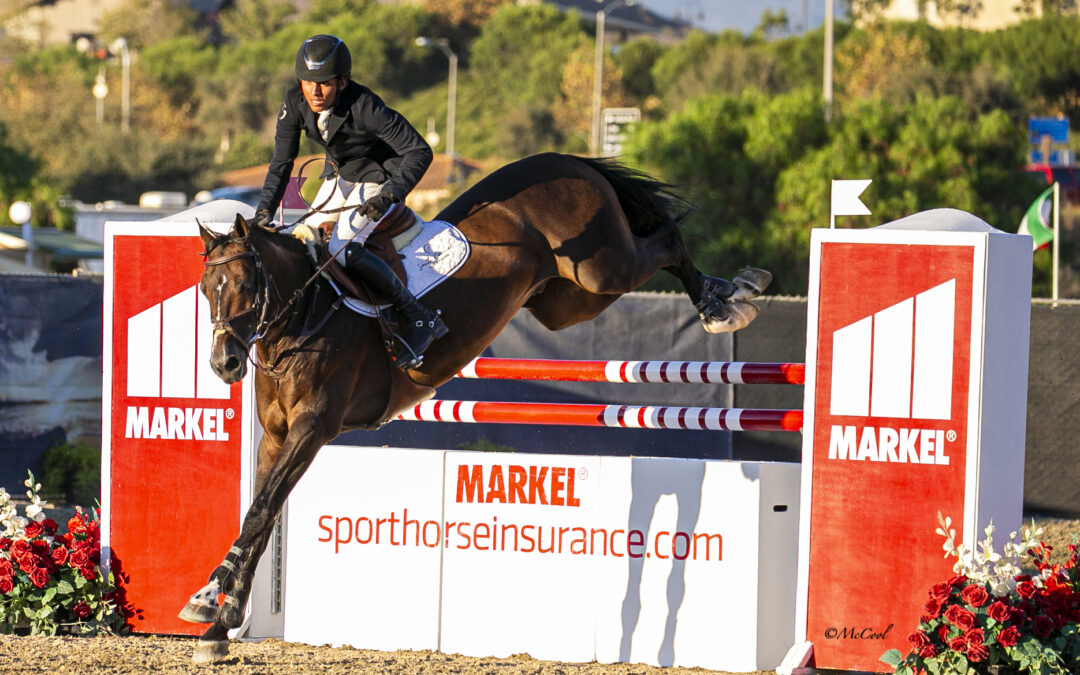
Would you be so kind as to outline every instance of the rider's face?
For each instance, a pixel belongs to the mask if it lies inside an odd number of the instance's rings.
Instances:
[[[316,82],[301,80],[301,86],[304,97],[311,110],[317,113],[332,107],[339,91],[343,86],[344,78],[335,78],[326,82]]]

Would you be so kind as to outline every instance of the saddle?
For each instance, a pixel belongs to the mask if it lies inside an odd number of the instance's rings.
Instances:
[[[386,213],[369,236],[364,246],[369,249],[387,264],[403,283],[408,284],[408,278],[398,248],[407,244],[422,228],[423,223],[411,208],[399,202]],[[325,237],[324,242],[318,249],[318,265],[326,265],[324,270],[348,295],[362,300],[371,297],[371,292],[362,293],[356,283],[348,274],[340,263],[331,257]]]

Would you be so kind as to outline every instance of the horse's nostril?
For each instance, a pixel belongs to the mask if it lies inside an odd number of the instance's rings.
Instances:
[[[225,362],[223,371],[228,372],[234,372],[239,369],[241,365],[241,361],[235,357],[229,357]]]

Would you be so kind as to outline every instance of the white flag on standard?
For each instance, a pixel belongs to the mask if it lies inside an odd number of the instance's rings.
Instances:
[[[859,198],[872,181],[871,179],[862,179],[858,180],[831,180],[830,228],[835,228],[835,217],[839,215],[868,215],[872,213]]]

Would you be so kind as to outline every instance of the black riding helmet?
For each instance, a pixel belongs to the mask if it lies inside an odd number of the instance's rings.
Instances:
[[[315,82],[325,82],[340,76],[348,77],[351,73],[351,55],[349,50],[342,40],[335,36],[323,34],[311,37],[304,41],[296,56],[296,75],[298,79]]]

